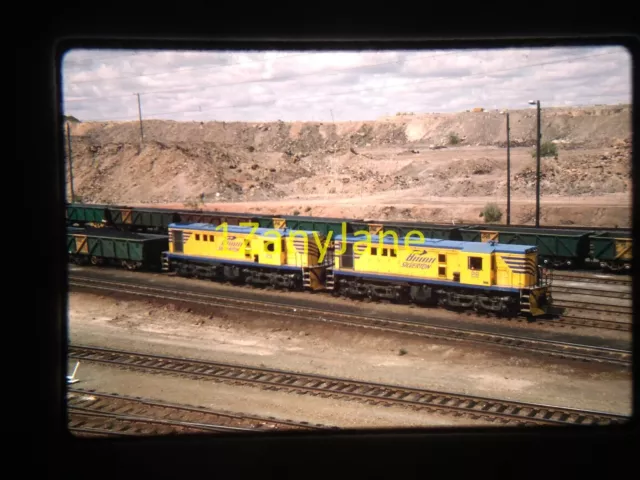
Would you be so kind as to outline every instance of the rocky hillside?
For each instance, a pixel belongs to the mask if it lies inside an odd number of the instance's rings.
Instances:
[[[270,123],[182,122],[151,120],[143,122],[144,139],[141,144],[139,123],[71,123],[75,193],[87,202],[135,203],[146,202],[187,202],[199,198],[216,201],[275,200],[296,197],[314,197],[326,195],[355,196],[423,187],[426,194],[455,196],[490,195],[506,191],[506,117],[499,112],[464,112],[456,114],[404,115],[367,122],[314,123]],[[558,158],[544,158],[542,176],[542,193],[562,195],[592,195],[630,192],[630,151],[631,111],[629,106],[542,109],[543,141],[553,141],[559,149]],[[530,152],[535,144],[536,109],[510,112],[512,159],[512,191],[514,195],[531,193],[535,185],[535,161]]]

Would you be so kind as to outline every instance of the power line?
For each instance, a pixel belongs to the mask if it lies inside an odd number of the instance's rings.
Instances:
[[[314,95],[307,95],[282,99],[282,101],[293,101],[303,99],[318,98],[342,95],[367,91],[379,90],[402,87],[439,82],[440,80],[429,79],[415,82],[407,82],[399,84],[348,90],[346,91]],[[517,70],[551,64],[575,61],[581,59],[613,54],[618,52],[607,52],[605,53],[595,54],[561,59],[526,65],[476,73],[459,77],[459,79],[490,75],[494,73]],[[178,113],[197,113],[232,108],[242,108],[250,106],[271,105],[275,101],[268,101],[250,104],[221,106],[200,110],[176,110],[150,114],[145,117],[150,117]],[[128,116],[119,118],[126,119],[135,118],[135,116]],[[103,120],[109,120],[109,118],[104,118]]]

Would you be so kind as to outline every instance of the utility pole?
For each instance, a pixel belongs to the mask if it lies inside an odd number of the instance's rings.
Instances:
[[[537,105],[537,127],[536,150],[537,163],[536,172],[536,219],[535,226],[538,227],[540,226],[540,176],[541,178],[540,169],[540,158],[541,152],[540,148],[541,136],[541,125],[540,102],[539,100],[530,100],[528,103],[531,105]]]
[[[143,142],[143,132],[142,117],[141,110],[140,95],[141,94],[137,93],[138,105],[139,114],[140,132],[140,150],[142,150]]]
[[[541,139],[541,121],[540,106],[540,102],[538,99],[537,104],[537,166],[536,189],[536,227],[540,227],[540,199],[541,163],[540,159],[541,153],[540,147]]]
[[[72,161],[71,138],[69,121],[67,121],[67,133],[68,155],[70,179],[71,199],[71,203],[75,203],[75,199],[73,182]]]
[[[509,118],[509,114],[507,111],[506,116],[506,122],[507,144],[507,225],[510,225],[510,131]]]

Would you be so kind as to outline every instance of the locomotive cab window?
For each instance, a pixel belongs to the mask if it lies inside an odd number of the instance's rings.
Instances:
[[[478,270],[476,271],[482,270],[482,258],[480,257],[469,257],[469,270]]]
[[[397,255],[396,251],[395,249],[391,249],[390,251],[391,253],[391,257],[396,257]]]
[[[200,235],[198,234],[195,235],[196,241],[199,241],[200,239]]]
[[[383,247],[382,254],[384,256],[388,256],[388,249],[384,248]]]
[[[377,247],[372,247],[371,250],[371,254],[373,255],[377,255]]]
[[[438,257],[438,262],[441,263],[446,263],[446,255],[444,254],[439,254]]]

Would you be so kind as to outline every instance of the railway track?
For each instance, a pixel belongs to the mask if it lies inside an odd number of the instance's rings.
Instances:
[[[561,308],[581,309],[581,310],[593,312],[601,312],[605,314],[610,315],[615,318],[620,315],[628,316],[630,321],[632,312],[632,306],[610,305],[604,305],[600,303],[594,302],[571,300],[564,298],[560,299],[554,299],[554,306]]]
[[[577,287],[575,286],[553,285],[552,290],[553,293],[559,293],[579,295],[587,295],[595,297],[600,297],[616,299],[632,299],[632,292],[614,291],[610,291],[599,289],[598,290],[597,285],[593,284],[594,286],[590,288],[581,286]]]
[[[585,327],[589,327],[599,329],[631,332],[632,328],[632,307],[623,306],[605,305],[594,302],[588,302],[571,300],[564,298],[554,298],[554,306],[564,312],[555,319],[552,324],[557,326],[566,325]]]
[[[629,417],[605,412],[591,411],[546,405],[525,403],[394,385],[383,384],[272,369],[146,354],[79,345],[69,347],[70,357],[84,361],[96,362],[130,369],[183,376],[196,379],[205,379],[233,384],[254,386],[266,389],[318,396],[339,398],[388,406],[402,406],[418,410],[425,410],[435,413],[483,420],[505,425],[607,425],[624,423]]]
[[[230,433],[269,432],[283,430],[321,430],[335,428],[322,425],[312,425],[307,423],[244,415],[236,415],[198,407],[173,404],[151,400],[79,389],[68,389],[67,404],[69,418],[68,425],[69,430],[80,435],[103,436],[159,435],[186,433]]]
[[[628,322],[623,322],[616,320],[611,320],[588,317],[589,316],[580,316],[579,314],[573,315],[564,315],[560,318],[553,320],[557,325],[576,326],[593,328],[605,330],[632,332],[631,318]]]
[[[629,305],[616,304],[618,300],[627,301],[632,299],[632,278],[625,276],[613,276],[598,274],[591,274],[584,272],[566,272],[558,273],[554,272],[552,290],[555,306],[561,309],[566,309],[563,315],[555,321],[561,325],[572,325],[619,331],[631,331],[633,307]]]
[[[632,276],[615,275],[597,274],[585,272],[574,272],[553,270],[553,280],[582,282],[585,283],[594,283],[604,285],[619,285],[632,287]]]
[[[613,364],[629,368],[631,364],[631,352],[626,350],[582,345],[467,329],[434,325],[422,322],[393,319],[342,312],[328,307],[322,309],[255,300],[232,298],[219,295],[197,293],[160,287],[153,287],[119,282],[73,277],[70,281],[70,286],[100,291],[106,291],[158,299],[164,301],[184,302],[201,306],[235,309],[252,313],[262,313],[299,319],[303,318],[354,327],[373,329],[397,333],[409,334],[430,338],[470,342],[503,347],[564,359]]]

